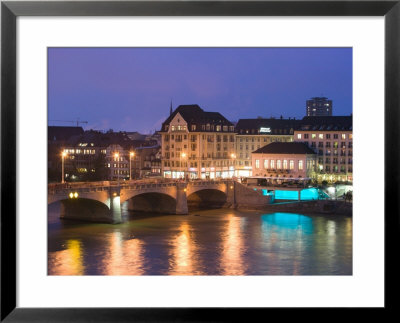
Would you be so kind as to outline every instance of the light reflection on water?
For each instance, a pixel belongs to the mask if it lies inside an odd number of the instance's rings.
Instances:
[[[184,216],[180,215],[154,215],[130,214],[123,208],[124,217],[130,217],[128,222],[117,225],[76,223],[58,220],[59,205],[50,205],[49,210],[49,236],[48,275],[352,275],[352,219],[347,217],[339,217],[282,213],[265,214],[255,212],[224,209],[201,211]]]

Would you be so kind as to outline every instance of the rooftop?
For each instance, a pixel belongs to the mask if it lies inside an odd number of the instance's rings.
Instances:
[[[259,153],[268,154],[315,154],[315,152],[305,144],[300,142],[273,142],[254,151],[253,154]]]
[[[306,116],[301,120],[301,124],[298,130],[315,130],[328,131],[343,130],[352,131],[352,116]]]
[[[204,125],[208,123],[213,124],[233,126],[234,125],[218,112],[207,112],[202,109],[196,104],[190,105],[182,105],[178,106],[168,118],[164,121],[162,125],[162,129],[165,130],[165,125],[168,125],[175,116],[179,113],[182,117],[187,123],[189,127],[188,128],[189,132],[191,129],[191,125],[198,125],[196,126]],[[196,131],[201,130],[198,127]]]

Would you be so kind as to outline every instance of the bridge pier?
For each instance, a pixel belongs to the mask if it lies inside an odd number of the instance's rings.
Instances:
[[[235,208],[236,206],[236,183],[237,182],[233,181],[230,183],[225,184],[227,185],[226,190],[227,200],[226,202],[228,207]]]
[[[177,192],[176,193],[176,214],[181,214],[183,215],[188,214],[187,196],[186,192],[187,188],[187,184],[185,183],[178,183],[176,187]]]
[[[110,206],[109,204],[111,222],[114,224],[122,223],[121,205],[120,202],[120,189],[119,187],[117,188],[110,188]]]

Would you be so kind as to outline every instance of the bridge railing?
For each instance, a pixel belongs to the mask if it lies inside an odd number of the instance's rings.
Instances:
[[[48,194],[54,194],[63,193],[67,190],[75,190],[83,192],[94,192],[107,190],[111,187],[118,187],[128,189],[144,189],[162,187],[169,187],[177,185],[179,183],[186,183],[195,186],[206,186],[218,184],[222,183],[227,184],[233,180],[225,179],[199,180],[185,181],[178,179],[164,179],[162,180],[133,180],[120,183],[107,181],[93,182],[58,183],[54,183],[48,184]]]

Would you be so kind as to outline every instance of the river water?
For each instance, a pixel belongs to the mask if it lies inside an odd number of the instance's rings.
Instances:
[[[123,205],[123,215],[127,221],[119,225],[103,224],[90,224],[59,219],[59,203],[49,205],[48,246],[48,275],[55,275],[352,275],[352,218],[341,216],[296,214],[290,213],[271,213],[226,209],[194,211],[187,215],[153,215],[128,212],[127,205]]]

